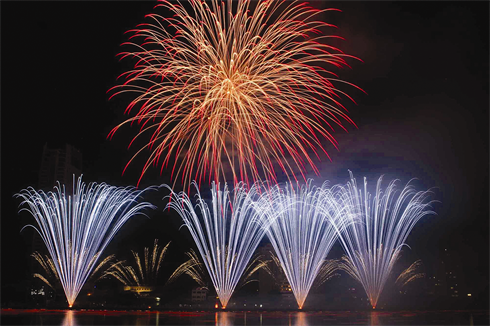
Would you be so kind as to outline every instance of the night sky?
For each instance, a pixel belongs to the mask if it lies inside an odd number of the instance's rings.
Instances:
[[[330,31],[345,38],[338,46],[346,53],[359,57],[363,62],[350,60],[351,69],[336,70],[340,77],[361,87],[367,95],[353,88],[344,88],[357,102],[342,101],[359,128],[350,125],[347,133],[338,128],[334,134],[339,143],[339,152],[326,142],[332,160],[316,161],[322,176],[309,175],[319,183],[324,180],[346,183],[350,169],[359,180],[365,175],[372,187],[383,173],[386,181],[397,178],[402,186],[414,177],[416,189],[434,188],[436,216],[425,218],[416,226],[408,240],[414,255],[429,263],[444,247],[454,250],[463,262],[466,282],[476,292],[488,285],[489,243],[489,128],[489,39],[488,2],[371,2],[331,2],[329,6],[343,10],[327,14],[324,19],[340,28]],[[110,183],[116,185],[136,185],[145,158],[138,160],[121,176],[124,166],[138,148],[126,148],[138,128],[122,128],[112,140],[105,139],[110,130],[124,119],[123,112],[129,101],[123,97],[108,101],[107,90],[116,84],[116,77],[130,67],[130,61],[118,62],[119,45],[127,39],[124,32],[145,21],[144,15],[151,12],[156,2],[91,1],[87,2],[2,2],[1,31],[1,105],[1,155],[1,241],[2,285],[29,278],[25,271],[29,260],[26,242],[31,238],[19,232],[22,226],[33,220],[26,214],[17,215],[18,200],[12,195],[30,185],[37,186],[43,144],[47,142],[52,145],[71,144],[82,151],[84,180]],[[185,260],[184,252],[193,245],[186,230],[178,231],[179,221],[177,217],[162,211],[163,203],[154,203],[162,206],[147,219],[142,217],[128,223],[107,250],[117,253],[151,245],[157,236],[161,243],[174,240],[172,261]],[[156,167],[143,178],[141,186],[168,182],[167,171],[161,177]],[[157,201],[167,193],[162,191],[155,195]],[[315,7],[326,6],[321,2],[312,2]]]

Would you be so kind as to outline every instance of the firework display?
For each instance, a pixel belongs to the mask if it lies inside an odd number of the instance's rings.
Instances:
[[[355,307],[392,308],[379,303],[384,288],[393,281],[400,293],[414,298],[420,293],[405,291],[407,284],[424,277],[421,259],[399,268],[401,253],[412,230],[422,217],[434,215],[432,191],[417,191],[411,181],[401,188],[396,179],[384,185],[382,175],[370,193],[366,177],[359,186],[352,173],[348,182],[332,185],[327,182],[315,184],[309,176],[321,174],[317,164],[338,147],[335,133],[357,127],[343,104],[352,101],[348,90],[363,90],[337,76],[337,70],[347,67],[350,60],[360,60],[338,49],[338,37],[329,31],[337,27],[324,21],[338,9],[318,9],[298,0],[159,0],[152,13],[145,16],[146,21],[128,32],[129,38],[118,57],[131,64],[107,93],[125,102],[125,117],[112,125],[107,139],[120,134],[123,128],[136,127],[127,149],[137,146],[123,170],[143,157],[144,162],[135,187],[119,187],[101,183],[84,183],[81,176],[68,188],[59,183],[49,192],[29,187],[14,195],[21,200],[18,212],[27,211],[36,222],[25,226],[35,228],[48,251],[31,253],[41,272],[32,274],[53,290],[44,298],[44,290],[31,289],[31,300],[54,306],[60,304],[50,297],[62,288],[70,309],[77,300],[77,307],[103,305],[106,289],[81,292],[87,281],[112,277],[123,284],[126,293],[110,303],[117,308],[138,304],[138,309],[167,309],[180,308],[240,307],[268,308],[272,300],[229,302],[235,290],[254,280],[260,270],[271,283],[259,289],[261,293],[287,299],[280,303],[281,308],[320,306],[323,302],[306,301],[310,291],[344,272],[361,284],[370,302],[350,288],[349,304]],[[162,209],[189,231],[196,248],[183,249],[189,260],[171,266],[169,279],[157,288],[157,281],[167,263],[163,264],[171,240],[181,249],[181,236],[155,226],[152,231],[170,235],[167,245],[144,248],[143,254],[132,251],[131,264],[104,253],[110,242],[130,218],[157,207],[141,199],[147,190],[166,189],[159,197]],[[81,154],[70,158],[71,145],[53,160],[45,144],[40,181],[52,170],[57,177],[66,176],[69,166],[62,173],[57,161],[70,162],[81,172]],[[184,274],[193,279],[192,303],[181,294],[162,299],[171,292],[163,288]],[[379,143],[379,136],[373,137],[369,146],[352,148],[352,158],[340,159],[364,170],[364,151]],[[151,169],[158,169],[165,185],[136,190]],[[333,259],[327,256],[338,239],[344,252]],[[66,314],[65,324],[76,324],[74,314]],[[476,299],[475,291],[456,290]],[[334,296],[335,305],[344,303],[344,297]],[[255,251],[266,235],[269,243]],[[304,312],[300,313],[298,323],[306,323]],[[137,237],[155,239],[142,231]],[[206,299],[212,284],[216,293]],[[440,283],[437,265],[432,272]],[[166,227],[174,221],[157,220]],[[366,38],[364,52],[372,49]],[[356,135],[347,142],[364,137]]]
[[[311,289],[315,288],[320,286],[327,281],[339,275],[339,274],[335,272],[339,269],[339,265],[337,260],[333,259],[326,259],[323,263],[317,275],[313,284],[312,283]],[[271,259],[274,263],[279,269],[282,273],[284,277],[278,277],[271,272],[269,272],[270,275],[274,280],[277,286],[283,285],[281,278],[287,278],[284,273],[281,262],[277,256],[271,251]]]
[[[180,265],[169,278],[168,283],[175,281],[180,276],[184,274],[189,276],[202,288],[208,289],[207,282],[205,281],[206,277],[205,267],[203,263],[201,263],[195,251],[191,249],[190,251],[185,254],[190,258],[188,260]],[[249,283],[258,280],[250,278],[259,270],[263,270],[273,277],[272,273],[269,267],[270,261],[262,259],[261,255],[257,255],[252,258],[246,269],[244,270],[243,275],[235,288],[237,289]]]
[[[396,284],[401,288],[405,287],[406,285],[415,280],[418,279],[425,277],[425,273],[423,273],[419,272],[419,268],[420,269],[422,265],[422,260],[418,260],[413,263],[406,269],[400,273],[400,274],[396,280]]]
[[[344,220],[343,215],[344,207],[335,200],[334,194],[335,190],[328,188],[326,183],[321,187],[313,187],[311,181],[300,187],[295,187],[287,183],[285,187],[275,187],[272,192],[261,197],[263,201],[257,206],[266,208],[268,218],[264,220],[271,224],[267,229],[267,234],[276,253],[277,257],[295,296],[299,308],[302,309],[307,296],[330,250],[337,238],[338,233],[337,228],[342,229]]]
[[[109,91],[112,96],[128,92],[133,99],[126,109],[126,113],[133,115],[110,131],[109,138],[123,125],[136,123],[140,125],[140,131],[131,143],[144,134],[148,134],[144,145],[127,164],[146,149],[150,153],[139,180],[152,165],[161,165],[162,169],[170,166],[172,176],[181,175],[183,184],[190,185],[191,180],[201,181],[207,179],[215,181],[230,179],[235,183],[263,180],[277,183],[276,171],[280,170],[290,179],[296,179],[296,174],[303,174],[308,165],[318,173],[310,154],[327,153],[322,138],[337,147],[332,132],[335,126],[345,130],[345,123],[354,124],[340,101],[345,97],[350,98],[343,90],[336,88],[336,84],[348,84],[328,69],[347,66],[345,59],[353,57],[326,43],[327,39],[338,37],[322,33],[327,28],[336,27],[321,20],[320,16],[333,9],[316,9],[303,2],[232,0],[210,2],[191,0],[185,4],[163,1],[157,7],[171,12],[170,19],[154,13],[147,15],[149,21],[132,30],[130,40],[123,44],[128,50],[120,54],[121,58],[135,58],[134,68],[120,76],[123,81]]]
[[[150,254],[149,247],[144,247],[144,259],[142,264],[141,259],[138,253],[132,250],[132,254],[136,265],[136,269],[132,266],[124,265],[125,261],[119,261],[112,264],[108,270],[106,270],[102,277],[106,277],[111,276],[118,280],[126,286],[151,286],[156,285],[158,274],[160,270],[163,259],[168,249],[170,242],[163,248],[158,245],[158,239],[155,239],[153,249]]]
[[[203,288],[208,288],[205,279],[206,279],[205,274],[205,267],[200,261],[198,256],[192,248],[189,252],[186,252],[186,254],[189,258],[187,261],[178,266],[176,270],[173,272],[168,281],[170,283],[177,279],[177,278],[183,274],[187,275],[190,277]]]
[[[344,213],[347,226],[340,234],[339,239],[347,255],[347,259],[344,259],[341,268],[345,270],[362,284],[374,310],[382,291],[395,263],[400,256],[400,252],[409,234],[417,222],[426,215],[436,214],[431,209],[432,201],[428,201],[431,191],[416,191],[412,185],[408,184],[399,192],[396,188],[396,180],[390,182],[386,189],[382,189],[382,176],[378,180],[374,196],[368,192],[366,178],[364,178],[364,187],[359,188],[353,176],[350,172],[351,181],[342,190],[341,198],[345,208]]]
[[[21,204],[27,206],[19,211],[27,210],[35,219],[38,227],[26,225],[34,228],[40,235],[49,253],[54,270],[50,267],[46,268],[56,274],[63,287],[69,306],[72,307],[81,289],[95,267],[102,253],[114,236],[129,218],[138,214],[142,214],[142,210],[154,207],[148,202],[137,203],[137,199],[145,190],[139,191],[129,187],[125,188],[101,184],[92,183],[87,186],[80,177],[73,187],[72,194],[59,184],[52,192],[37,191],[30,187],[15,195],[23,200]]]
[[[223,308],[226,308],[227,304],[265,232],[261,219],[261,215],[255,208],[255,203],[254,199],[257,195],[257,189],[255,185],[247,191],[246,186],[242,183],[237,184],[231,193],[226,183],[221,191],[219,184],[213,182],[211,188],[211,209],[202,197],[197,185],[194,183],[197,191],[195,208],[192,201],[185,192],[176,193],[171,190],[170,200],[167,206],[178,212],[193,238],[216,291]]]
[[[60,278],[57,271],[56,266],[52,258],[47,255],[43,255],[38,252],[35,252],[30,256],[35,259],[43,269],[45,272],[45,276],[38,273],[34,273],[33,277],[41,280],[52,289],[55,290],[55,282],[60,284]],[[110,255],[101,261],[98,265],[90,274],[89,278],[93,278],[99,271],[103,271],[107,265],[109,269],[113,266],[110,265],[115,257],[114,255]],[[106,271],[105,270],[104,275]]]

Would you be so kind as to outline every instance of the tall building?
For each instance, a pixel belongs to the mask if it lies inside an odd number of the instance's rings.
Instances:
[[[272,290],[278,290],[280,293],[285,294],[292,293],[291,287],[284,273],[281,268],[275,264],[272,260],[272,255],[274,251],[272,244],[268,243],[267,244],[260,246],[257,251],[261,255],[263,260],[270,260],[269,268],[271,272],[274,276],[274,278],[266,271],[262,269],[259,272],[259,294],[268,294]]]
[[[65,185],[67,193],[71,193],[73,185],[73,177],[78,178],[82,172],[82,153],[74,147],[67,144],[62,148],[50,148],[47,143],[43,146],[43,151],[39,173],[38,184],[38,189],[41,189],[45,191],[52,191],[58,180],[61,185]],[[45,246],[41,238],[37,232],[34,232],[31,251],[45,252]]]
[[[259,281],[259,294],[263,295],[267,295],[270,291],[276,289],[277,287],[276,283],[272,276],[266,271],[261,269],[258,273]],[[272,260],[272,255],[270,254],[274,252],[273,246],[269,243],[259,246],[256,251],[261,255],[263,260]],[[271,272],[276,276],[281,275],[280,271],[275,263],[271,262],[269,265]]]
[[[434,260],[432,267],[432,273],[429,274],[427,279],[428,283],[428,294],[436,297],[447,296],[446,270],[446,266],[441,258]]]
[[[467,291],[464,278],[463,277],[462,266],[459,257],[455,251],[444,249],[440,258],[435,261],[433,265],[433,272],[428,278],[428,293],[437,297],[441,297],[441,296],[453,298],[460,298],[467,295]]]
[[[462,266],[459,257],[457,254],[457,252],[446,249],[444,249],[443,259],[445,266],[445,273],[447,293],[451,296],[449,297],[457,298],[466,296],[467,292],[464,277],[463,279]]]
[[[71,145],[66,144],[64,148],[49,148],[47,144],[45,144],[43,150],[41,165],[39,174],[38,189],[51,190],[56,185],[58,181],[66,186],[66,190],[71,191],[73,184],[73,175],[76,178],[82,174],[82,156],[81,152]]]

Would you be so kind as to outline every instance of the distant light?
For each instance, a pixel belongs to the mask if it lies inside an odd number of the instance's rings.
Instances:
[[[260,304],[261,309],[262,308],[262,304]]]
[[[472,297],[471,296],[470,292],[469,294],[467,294],[468,297]]]
[[[216,310],[218,308],[218,304],[216,302],[215,307]]]
[[[160,301],[160,297],[156,297],[156,301]]]

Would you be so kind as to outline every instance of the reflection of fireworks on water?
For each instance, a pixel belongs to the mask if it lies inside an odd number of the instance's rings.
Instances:
[[[211,209],[202,197],[196,183],[196,207],[194,207],[192,201],[185,192],[176,193],[172,191],[171,200],[167,207],[174,209],[179,213],[193,238],[223,307],[225,308],[234,290],[246,269],[248,264],[265,232],[260,221],[260,215],[255,209],[254,198],[257,194],[255,185],[248,191],[243,183],[237,184],[231,194],[226,184],[222,190],[213,182],[211,188],[212,200]],[[196,212],[200,211],[200,217]]]
[[[343,129],[342,120],[352,123],[340,101],[342,96],[351,97],[335,87],[333,83],[346,83],[324,68],[328,66],[339,68],[346,65],[345,58],[352,57],[323,42],[328,38],[340,38],[323,34],[323,29],[335,26],[322,22],[320,14],[333,9],[318,10],[304,3],[277,1],[258,1],[252,5],[249,0],[207,2],[189,0],[190,11],[179,3],[164,1],[160,5],[174,14],[172,18],[165,18],[157,14],[148,14],[149,22],[138,26],[127,45],[131,46],[131,51],[121,53],[121,58],[130,57],[137,59],[134,68],[124,74],[125,82],[109,90],[114,95],[128,92],[136,95],[125,111],[136,109],[138,113],[113,129],[110,137],[124,124],[136,122],[142,126],[136,138],[147,132],[152,134],[149,142],[135,154],[128,164],[146,148],[152,151],[143,169],[140,179],[152,164],[166,166],[173,160],[172,175],[182,175],[183,183],[187,185],[194,179],[199,183],[206,178],[218,181],[230,167],[234,182],[266,179],[275,182],[276,176],[273,165],[277,163],[288,177],[294,176],[297,168],[302,174],[308,164],[318,172],[308,152],[326,152],[319,139],[326,139],[336,147],[336,141],[330,132],[336,124]],[[180,156],[183,163],[176,164]]]
[[[150,252],[148,247],[144,247],[144,259],[142,264],[141,259],[138,253],[132,250],[133,257],[136,264],[136,268],[124,265],[125,261],[120,261],[113,264],[102,276],[103,277],[111,276],[115,278],[125,285],[128,286],[151,286],[156,285],[158,274],[163,260],[170,244],[170,242],[163,248],[158,245],[158,239],[155,239],[153,250]]]
[[[271,225],[266,231],[297,301],[299,308],[302,308],[312,285],[321,269],[325,259],[337,238],[337,228],[341,229],[343,222],[342,207],[335,199],[333,190],[324,185],[322,188],[314,187],[309,183],[297,189],[289,184],[283,188],[278,186],[273,188],[271,194],[264,194],[262,202],[257,206],[265,208]]]
[[[222,311],[215,313],[215,326],[229,326],[234,325],[233,320],[234,322],[234,316],[232,312]]]
[[[76,320],[75,312],[72,310],[68,310],[66,311],[65,312],[65,316],[62,323],[62,326],[74,326],[78,325],[77,318]]]
[[[399,193],[395,186],[396,180],[389,183],[388,187],[383,191],[381,187],[382,176],[378,181],[375,193],[373,197],[367,192],[367,182],[364,178],[364,189],[359,189],[351,172],[351,180],[346,187],[342,187],[342,201],[346,208],[345,218],[349,224],[339,238],[347,256],[340,265],[341,269],[345,270],[362,284],[374,309],[376,307],[379,297],[396,261],[399,257],[400,251],[413,227],[425,215],[436,214],[430,210],[432,202],[427,200],[431,193],[427,191],[417,191],[408,183]]]
[[[87,186],[83,183],[80,177],[73,189],[72,195],[66,194],[64,186],[58,185],[53,192],[37,191],[31,187],[23,190],[15,196],[22,198],[22,204],[29,207],[21,209],[29,212],[36,220],[38,228],[30,224],[40,235],[46,246],[66,295],[70,307],[72,306],[79,292],[95,267],[102,253],[108,244],[126,221],[131,217],[139,213],[142,209],[154,207],[150,204],[145,202],[134,205],[142,192],[129,187],[125,188],[92,183]]]

